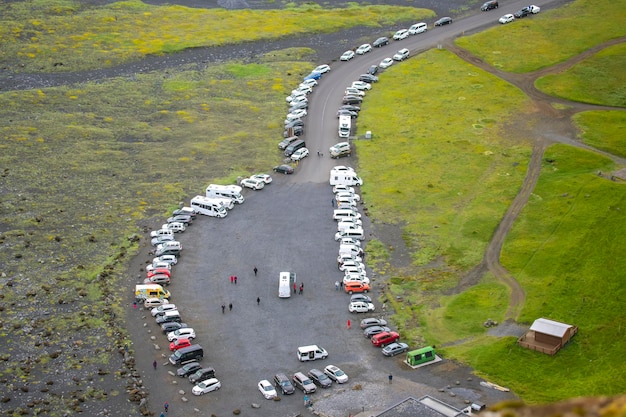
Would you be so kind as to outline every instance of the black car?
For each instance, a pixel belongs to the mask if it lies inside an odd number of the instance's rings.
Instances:
[[[349,95],[343,97],[342,102],[344,104],[358,104],[362,102],[363,98],[359,96],[355,96]]]
[[[491,0],[486,2],[481,6],[481,11],[486,11],[494,9],[497,9],[499,5],[497,0]]]
[[[177,369],[176,373],[178,377],[187,377],[192,374],[201,369],[203,367],[197,362],[191,362]]]
[[[363,74],[359,76],[359,81],[361,81],[369,83],[373,83],[378,82],[378,77],[374,75],[370,74]]]
[[[514,17],[518,18],[522,18],[529,15],[537,12],[539,10],[535,11],[532,10],[536,7],[532,5],[530,5],[519,10],[518,12],[514,13]]]
[[[190,375],[189,376],[189,381],[194,384],[203,381],[207,379],[214,378],[215,376],[215,372],[214,368],[210,367],[206,368],[203,368],[198,370]]]
[[[368,70],[368,74],[373,75],[374,75],[378,72],[379,68],[377,65],[371,65],[369,69]]]
[[[295,390],[294,386],[286,375],[282,373],[274,375],[274,382],[275,386],[281,390],[283,394],[287,395],[294,394]]]
[[[308,373],[308,375],[314,383],[322,388],[327,388],[331,386],[332,384],[332,380],[323,372],[317,369],[311,369]]]
[[[302,119],[296,119],[290,122],[285,125],[285,129],[287,129],[291,127],[304,126],[304,123]]]
[[[452,18],[448,17],[442,17],[433,24],[436,26],[440,26],[447,25],[452,23]]]
[[[278,144],[278,148],[284,151],[288,145],[297,140],[298,140],[298,136],[292,136],[285,139]]]
[[[273,169],[274,172],[286,174],[293,174],[294,170],[292,166],[288,165],[284,164],[284,165],[275,166]]]
[[[351,117],[351,119],[354,119],[358,117],[358,113],[356,113],[356,112],[344,109],[339,109],[337,113],[337,116],[338,118],[343,115],[347,115]]]
[[[283,135],[286,138],[292,136],[299,136],[303,135],[304,131],[304,130],[303,126],[295,126],[291,128],[286,128]]]
[[[360,110],[360,107],[352,105],[343,105],[339,108],[343,110],[348,110],[353,112],[357,112],[357,114]]]
[[[182,328],[185,328],[190,327],[185,323],[172,322],[168,323],[161,324],[161,328],[164,334],[166,334]]]
[[[377,47],[381,47],[389,44],[389,39],[386,37],[381,37],[377,39],[372,43],[372,46]]]

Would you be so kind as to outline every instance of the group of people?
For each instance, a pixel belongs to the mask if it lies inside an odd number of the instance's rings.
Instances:
[[[293,288],[294,294],[298,293],[297,292],[301,295],[303,294],[304,286],[304,285],[302,282],[299,287],[299,293],[298,291],[298,287],[296,283],[294,281]]]

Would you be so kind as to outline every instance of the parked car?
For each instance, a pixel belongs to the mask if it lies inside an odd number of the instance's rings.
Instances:
[[[388,57],[384,59],[380,62],[379,67],[383,69],[386,69],[393,65],[393,59]]]
[[[355,52],[351,50],[348,50],[341,55],[340,60],[343,61],[348,61],[355,57]]]
[[[391,331],[392,330],[388,327],[384,326],[372,326],[365,328],[363,331],[364,337],[369,338],[370,338],[375,335],[378,334]]]
[[[381,47],[389,44],[389,39],[386,37],[381,37],[377,39],[372,43],[373,48],[374,47]]]
[[[178,377],[187,377],[203,368],[199,362],[190,362],[177,369],[176,373]]]
[[[334,365],[329,365],[325,367],[324,372],[329,378],[336,382],[340,384],[348,382],[349,379],[347,374],[346,374],[338,367]]]
[[[360,90],[370,90],[371,88],[371,84],[360,81],[353,81],[351,85],[351,87],[356,88]]]
[[[358,293],[367,293],[370,289],[369,284],[365,284],[360,282],[352,282],[344,285],[344,291],[349,294]]]
[[[344,93],[346,96],[351,95],[362,97],[363,97],[366,95],[365,91],[361,90],[358,89],[350,86],[345,89]]]
[[[361,329],[364,329],[373,326],[386,326],[387,324],[386,320],[377,318],[366,318],[361,320],[360,325]]]
[[[350,116],[352,120],[358,117],[358,113],[356,113],[356,112],[344,109],[339,109],[337,112],[337,118],[339,118],[341,116]]]
[[[519,10],[518,12],[514,13],[514,17],[517,18],[522,18],[531,14],[536,14],[540,12],[540,8],[537,6],[533,5],[529,5]]]
[[[170,300],[165,299],[153,298],[147,298],[144,302],[144,307],[147,308],[152,308],[157,307],[164,304],[168,304]]]
[[[169,344],[169,350],[171,351],[175,351],[192,345],[191,340],[187,338],[179,338],[181,339],[176,339]]]
[[[175,233],[183,232],[185,231],[187,226],[184,223],[180,222],[172,222],[168,223],[165,223],[161,228],[170,230]]]
[[[311,72],[310,74],[305,77],[304,76],[304,81],[311,80],[311,79],[315,80],[319,80],[322,76],[322,74],[318,72]]]
[[[515,20],[515,18],[513,14],[505,14],[499,19],[499,23],[504,24],[511,22]]]
[[[351,302],[355,302],[360,301],[369,303],[372,302],[371,297],[368,296],[363,294],[355,294],[351,296],[350,300]]]
[[[149,270],[147,270],[146,274],[147,278],[154,277],[152,276],[159,275],[166,275],[167,277],[171,277],[171,270],[168,265],[164,267],[163,266],[159,267],[152,268]]]
[[[330,72],[331,69],[329,65],[324,64],[316,67],[313,71],[314,72],[318,72],[323,74],[329,72]]]
[[[480,10],[483,11],[488,11],[493,9],[497,9],[499,6],[499,5],[497,0],[491,0],[486,2],[481,6]]]
[[[186,338],[190,340],[194,340],[196,336],[194,328],[188,327],[186,328],[178,329],[167,334],[167,339],[171,342],[178,339],[182,338]]]
[[[215,376],[215,369],[211,367],[205,367],[207,368],[202,368],[198,370],[189,376],[188,378],[190,382],[195,384],[199,381],[202,381],[210,378],[214,378]]]
[[[193,208],[189,207],[182,207],[182,208],[174,210],[171,215],[188,215],[194,218],[197,216],[197,213]]]
[[[263,181],[265,184],[269,184],[272,182],[272,178],[270,175],[260,173],[262,174],[255,174],[250,177],[251,178]]]
[[[154,262],[151,264],[147,265],[145,269],[147,273],[154,272],[152,271],[159,270],[166,270],[171,273],[171,264],[163,262]]]
[[[218,390],[222,387],[220,381],[215,378],[211,378],[201,382],[197,385],[193,387],[192,392],[195,395],[202,395],[214,391]]]
[[[293,113],[297,110],[302,110],[300,109],[307,110],[308,108],[308,101],[297,101],[299,102],[292,103],[288,110],[289,113]]]
[[[399,30],[393,35],[393,39],[396,40],[401,40],[406,39],[409,35],[409,30],[407,29],[402,29],[400,30]]]
[[[177,263],[177,257],[173,255],[164,255],[162,256],[153,258],[153,264],[157,262],[167,263],[171,265],[176,265]]]
[[[375,75],[378,71],[378,69],[379,69],[377,65],[371,65],[369,68],[367,73],[371,75]]]
[[[331,386],[332,384],[332,380],[323,372],[319,370],[314,368],[309,371],[307,375],[308,375],[314,383],[322,388],[327,388]]]
[[[165,229],[164,228],[160,229],[151,231],[150,236],[152,238],[157,237],[163,235],[170,235],[174,233],[174,232],[168,229]]]
[[[187,226],[193,222],[193,220],[191,216],[187,215],[178,215],[168,218],[167,223],[170,223],[177,222],[185,224],[185,226]]]
[[[303,135],[304,131],[304,130],[303,126],[299,125],[301,126],[295,126],[290,128],[286,128],[283,135],[285,138],[293,136],[299,136]]]
[[[265,182],[261,180],[251,178],[247,178],[242,180],[240,184],[242,187],[249,188],[253,190],[260,190],[264,188],[265,184]]]
[[[410,35],[414,35],[426,32],[428,28],[427,24],[423,22],[418,22],[420,23],[413,24],[409,29],[409,33]]]
[[[171,234],[162,234],[164,235],[157,236],[151,239],[151,242],[152,246],[156,246],[162,243],[175,240],[175,237]]]
[[[316,391],[316,386],[309,377],[300,372],[296,372],[293,376],[292,381],[295,387],[299,388],[306,394],[311,393]]]
[[[163,305],[156,307],[151,310],[151,315],[154,317],[163,314],[168,311],[178,310],[175,304],[163,304]]]
[[[297,119],[301,119],[301,118],[306,116],[308,114],[307,113],[306,109],[297,109],[291,113],[290,112],[287,116],[287,120],[289,121]]]
[[[278,145],[278,148],[284,151],[291,143],[299,139],[298,136],[290,136],[281,141]]]
[[[372,336],[371,341],[374,346],[380,347],[384,347],[387,345],[397,341],[399,338],[399,334],[396,332],[384,332],[376,335]]]
[[[369,83],[373,83],[378,82],[378,77],[372,74],[363,74],[359,76],[359,81],[361,81]]]
[[[305,79],[299,84],[302,85],[306,85],[312,87],[314,87],[318,85],[318,82],[314,79]]]
[[[451,24],[453,20],[449,17],[442,17],[433,24],[436,26],[441,26]]]
[[[162,274],[157,274],[144,279],[143,283],[146,284],[155,284],[164,285],[166,286],[170,284],[171,280],[170,276]]]
[[[342,100],[342,103],[345,104],[359,104],[363,101],[362,97],[356,96],[344,96]]]
[[[362,55],[371,51],[372,50],[372,46],[369,44],[363,44],[356,49],[356,54],[361,55]]]
[[[358,112],[360,111],[360,107],[358,106],[346,104],[340,107],[340,109],[343,109],[355,112],[359,113]]]
[[[176,322],[169,322],[161,324],[161,329],[164,334],[174,331],[178,329],[189,327],[186,323]]]
[[[372,311],[376,310],[375,309],[374,305],[372,303],[358,302],[351,302],[349,305],[349,312],[354,313],[366,313]]]
[[[406,48],[404,48],[400,50],[393,56],[393,60],[396,61],[402,61],[408,58],[409,56],[410,51]]]
[[[293,385],[287,376],[283,373],[279,373],[274,376],[274,382],[275,386],[281,390],[284,395],[290,395],[294,393],[295,389]]]
[[[304,158],[309,155],[309,150],[306,148],[301,148],[297,150],[291,155],[291,160],[296,161],[298,161]]]
[[[275,166],[273,169],[274,172],[285,174],[293,174],[294,170],[290,165],[284,165],[286,164],[283,165]]]
[[[403,353],[408,351],[408,344],[399,342],[395,342],[390,344],[382,349],[382,354],[389,357],[394,356],[398,354]]]
[[[273,386],[272,385],[268,380],[261,380],[257,385],[259,390],[266,400],[267,399],[273,399],[277,397],[277,393]]]

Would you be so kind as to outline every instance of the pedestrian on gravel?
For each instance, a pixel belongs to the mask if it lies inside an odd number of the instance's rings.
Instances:
[[[232,275],[231,274],[230,279],[231,284],[235,283],[234,282],[234,276]]]
[[[333,197],[331,200],[331,205],[334,209],[335,205],[335,200]]]
[[[155,359],[153,362],[153,367],[155,371],[157,368],[157,362]]]
[[[338,292],[339,288],[339,281],[336,281],[335,284],[335,288]]]
[[[294,294],[298,293],[297,292],[297,287],[295,281],[293,285]]]
[[[256,266],[255,266],[253,270],[254,272],[255,278],[257,275],[258,270]]]
[[[168,402],[165,402],[164,405],[165,412],[167,413],[169,409],[169,405]]]
[[[393,376],[392,374],[389,374],[388,378],[389,382],[389,384],[392,384]]]
[[[232,303],[229,303],[229,311],[232,311],[233,306]]]
[[[223,315],[225,312],[225,305],[223,302],[221,306],[222,311]]]
[[[162,412],[160,415],[160,417],[165,417],[165,414]]]
[[[256,299],[257,302],[257,305],[260,305],[260,297],[257,297],[257,301]]]
[[[135,300],[133,303],[133,309],[135,309],[136,311],[137,307],[137,303]]]
[[[347,323],[347,329],[351,329],[351,322],[348,318]]]
[[[340,281],[339,286],[340,284],[340,289],[343,289],[343,281],[344,280]]]
[[[234,283],[236,286],[237,282],[237,276],[234,276]]]
[[[302,283],[301,282],[299,290],[299,294],[301,295],[303,294],[304,284]]]

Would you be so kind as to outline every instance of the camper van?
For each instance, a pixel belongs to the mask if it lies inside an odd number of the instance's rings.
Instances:
[[[163,289],[162,285],[154,284],[145,284],[143,285],[136,285],[135,290],[135,298],[138,300],[145,300],[149,298],[169,299],[171,295],[169,291]]]
[[[338,170],[330,170],[330,185],[336,185],[359,186],[363,184],[362,180],[354,171]]]
[[[227,198],[231,199],[238,204],[242,204],[245,200],[243,196],[241,195],[242,187],[235,185],[224,185],[210,184],[206,190],[206,197],[215,198]]]
[[[295,282],[295,274],[288,272],[281,272],[279,276],[279,289],[278,294],[279,298],[289,298],[291,295],[291,278],[293,275],[294,279],[293,282]]]
[[[307,346],[302,346],[297,349],[297,356],[299,361],[312,361],[318,359],[325,359],[328,355],[327,351],[321,347],[314,345]]]
[[[350,136],[351,130],[351,116],[349,115],[341,115],[339,118],[338,134],[340,138],[347,138]]]
[[[208,216],[222,218],[227,216],[227,211],[225,207],[220,202],[216,202],[215,199],[199,195],[192,198],[191,203],[191,207],[198,211],[199,214],[207,215]]]

